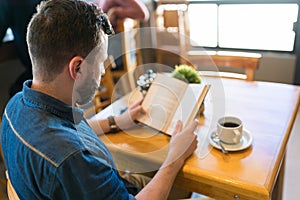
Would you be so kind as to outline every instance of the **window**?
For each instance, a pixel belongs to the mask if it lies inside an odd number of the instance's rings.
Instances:
[[[294,51],[295,35],[294,24],[296,24],[298,15],[298,3],[293,3],[257,4],[237,4],[197,3],[193,2],[189,6],[190,34],[192,46],[212,47],[257,50],[283,51],[290,52]]]
[[[195,46],[201,46],[216,47],[218,44],[218,8],[216,4],[193,4],[189,6],[189,16],[190,32],[191,44]]]

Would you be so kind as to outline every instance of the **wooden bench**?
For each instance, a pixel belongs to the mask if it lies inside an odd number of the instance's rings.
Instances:
[[[200,51],[192,50],[187,53],[187,60],[194,65],[199,66],[211,66],[213,65],[219,68],[221,67],[234,68],[239,68],[244,69],[245,77],[246,81],[252,81],[254,80],[255,72],[258,68],[259,66],[259,62],[261,58],[261,54],[257,53],[234,52],[232,51]],[[220,73],[221,77],[224,73]]]

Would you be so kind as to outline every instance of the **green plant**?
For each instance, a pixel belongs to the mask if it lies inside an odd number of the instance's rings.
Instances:
[[[189,83],[201,83],[201,78],[197,71],[191,66],[182,64],[181,65],[177,65],[175,66],[175,70],[173,71],[172,76],[173,77],[186,82]]]

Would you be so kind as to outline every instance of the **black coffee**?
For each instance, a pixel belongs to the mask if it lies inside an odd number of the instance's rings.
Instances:
[[[221,126],[232,128],[237,127],[240,125],[232,122],[226,122],[220,125],[223,125]]]

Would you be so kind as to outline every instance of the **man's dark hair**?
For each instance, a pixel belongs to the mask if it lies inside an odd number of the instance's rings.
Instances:
[[[107,33],[110,32],[106,30],[109,29],[109,22],[102,20],[107,20],[106,15],[95,6],[79,0],[51,0],[47,1],[42,1],[37,7],[37,13],[34,15],[29,24],[27,34],[27,41],[30,54],[34,69],[34,73],[43,78],[43,81],[51,81],[58,74],[62,71],[64,66],[75,56],[80,56],[84,58],[96,47],[100,45],[102,41],[101,40],[101,28]]]

